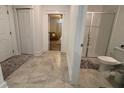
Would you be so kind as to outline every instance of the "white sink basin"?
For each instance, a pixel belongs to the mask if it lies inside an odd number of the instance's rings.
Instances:
[[[98,59],[99,59],[101,63],[111,65],[117,65],[122,63],[120,62],[115,59],[111,57],[105,56],[99,56]]]

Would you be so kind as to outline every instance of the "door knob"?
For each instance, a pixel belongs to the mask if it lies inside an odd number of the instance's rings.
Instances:
[[[83,44],[81,44],[81,47],[83,47]]]

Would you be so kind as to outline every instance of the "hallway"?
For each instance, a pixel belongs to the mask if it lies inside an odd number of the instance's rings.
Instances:
[[[55,51],[50,51],[46,53],[45,53],[41,56],[37,57],[33,57],[31,58],[26,62],[19,68],[6,79],[8,86],[9,87],[31,87],[29,88],[34,87],[38,87],[36,88],[40,87],[44,88],[45,87],[56,87],[54,88],[61,87],[73,87],[67,82],[69,82],[68,79],[68,70],[66,60],[65,54]]]

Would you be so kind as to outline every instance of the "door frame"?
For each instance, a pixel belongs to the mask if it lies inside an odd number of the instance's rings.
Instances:
[[[43,15],[43,24],[42,22],[43,28],[43,50],[44,52],[49,51],[49,42],[48,31],[49,33],[48,25],[49,27],[48,18],[49,20],[48,15],[51,14],[62,14],[63,16],[62,30],[61,43],[61,52],[66,52],[65,46],[66,48],[66,40],[67,42],[66,38],[68,38],[66,36],[67,32],[65,30],[65,24],[67,24],[63,22],[65,22],[66,15],[67,15],[66,11],[58,10],[54,10],[52,11],[45,11]]]

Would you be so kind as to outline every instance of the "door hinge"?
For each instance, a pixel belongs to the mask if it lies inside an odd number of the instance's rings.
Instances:
[[[7,14],[9,14],[9,11],[7,9]]]
[[[12,50],[12,53],[14,53],[14,50]]]

